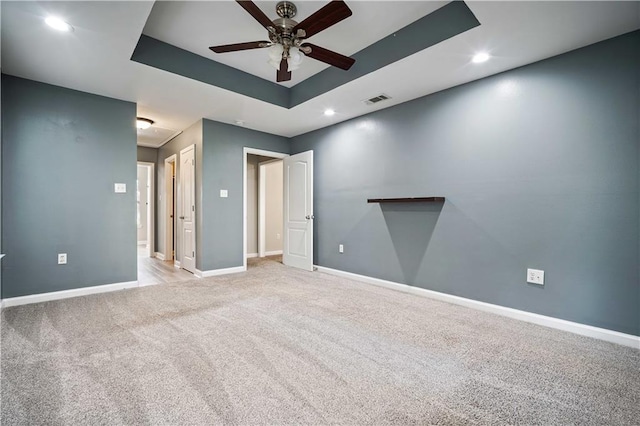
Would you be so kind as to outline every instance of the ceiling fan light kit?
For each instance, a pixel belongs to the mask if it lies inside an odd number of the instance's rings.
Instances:
[[[306,42],[306,39],[334,25],[350,16],[352,12],[343,0],[333,0],[300,23],[293,20],[297,12],[295,4],[289,1],[281,1],[276,6],[276,12],[279,17],[271,21],[252,1],[236,1],[242,7],[267,30],[269,41],[259,41],[209,47],[214,53],[221,53],[261,48],[269,48],[269,62],[277,71],[276,78],[278,82],[289,81],[291,77],[291,72],[299,68],[305,56],[342,69],[347,70],[355,63],[354,59],[315,45]]]

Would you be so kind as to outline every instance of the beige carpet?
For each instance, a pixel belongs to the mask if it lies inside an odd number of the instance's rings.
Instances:
[[[274,424],[638,424],[640,420],[640,351],[410,295],[317,273],[299,272],[272,261],[254,261],[248,273],[130,290],[5,309],[2,313],[1,338],[1,425],[51,425]]]

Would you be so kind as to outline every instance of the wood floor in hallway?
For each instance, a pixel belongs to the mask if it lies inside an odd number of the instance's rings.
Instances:
[[[149,257],[145,249],[138,245],[138,282],[141,286],[157,284],[179,282],[192,280],[196,277],[186,270],[175,267],[173,260],[163,261],[156,258]]]

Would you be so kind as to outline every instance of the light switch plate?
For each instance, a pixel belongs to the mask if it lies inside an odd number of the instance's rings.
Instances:
[[[114,185],[114,189],[115,193],[126,193],[126,184],[124,183],[115,183]]]
[[[58,265],[67,264],[67,254],[65,253],[58,253]]]
[[[544,272],[543,270],[531,269],[527,269],[527,282],[533,284],[544,285]]]
[[[220,191],[220,197],[223,198],[227,198],[228,196],[228,190],[222,189]]]

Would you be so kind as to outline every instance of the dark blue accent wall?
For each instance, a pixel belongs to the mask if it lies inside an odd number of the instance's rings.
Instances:
[[[293,138],[292,152],[315,150],[315,262],[320,265],[640,336],[639,169],[640,32],[634,32],[553,58],[438,93],[327,128]],[[367,205],[368,197],[445,196],[445,204]],[[527,267],[545,270],[545,287],[525,283]],[[345,254],[338,254],[338,244],[344,244]]]
[[[11,297],[136,280],[136,233],[135,210],[136,158],[135,104],[58,87],[2,74],[2,223],[2,248],[7,255],[2,262],[2,298]],[[127,183],[127,194],[114,194],[114,183]],[[68,264],[57,265],[57,253],[68,253]]]

